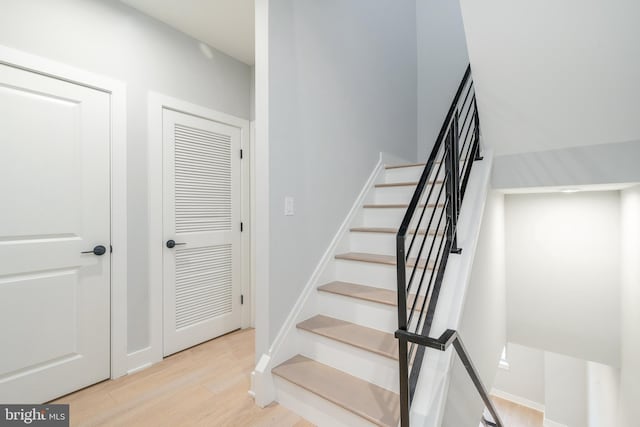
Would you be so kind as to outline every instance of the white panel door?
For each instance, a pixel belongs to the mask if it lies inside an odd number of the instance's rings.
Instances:
[[[110,374],[110,109],[109,94],[64,81],[0,64],[0,265],[0,403],[33,403],[44,402],[107,378]],[[100,245],[105,248],[104,254],[84,253]]]
[[[194,116],[165,109],[163,113],[163,199],[164,255],[163,259],[164,303],[164,354],[168,355],[239,328],[241,324],[240,245],[240,129]]]

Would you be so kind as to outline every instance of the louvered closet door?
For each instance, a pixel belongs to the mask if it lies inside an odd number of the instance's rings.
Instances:
[[[163,110],[164,182],[164,263],[164,354],[168,355],[239,328],[241,323],[240,302],[240,159],[240,129],[170,110]],[[171,247],[170,239],[176,243]]]

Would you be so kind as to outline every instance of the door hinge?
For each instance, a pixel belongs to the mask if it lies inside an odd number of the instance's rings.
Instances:
[[[243,159],[243,149],[240,149],[240,159]]]
[[[240,300],[242,306],[244,303],[244,295],[239,296],[241,297]]]
[[[244,229],[243,225],[243,222],[241,222],[240,225],[240,231],[243,232],[243,227]]]

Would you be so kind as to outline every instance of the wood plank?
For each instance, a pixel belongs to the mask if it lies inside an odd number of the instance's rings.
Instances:
[[[381,209],[406,209],[410,206],[407,204],[364,204],[362,208]],[[425,207],[430,208],[442,208],[446,205],[444,203],[440,203],[436,205],[435,203],[430,203]],[[424,208],[426,204],[421,204],[417,207]]]
[[[350,228],[350,232],[364,232],[379,233],[398,234],[398,228],[388,227],[354,227]],[[439,235],[437,236],[442,236],[445,234],[441,231],[437,232],[437,234],[435,230],[430,230],[429,233],[430,236]],[[418,235],[425,235],[425,230],[423,229],[418,231]],[[416,230],[413,229],[408,231],[408,235],[411,234],[415,234]]]
[[[386,305],[397,307],[397,292],[390,290],[352,283],[338,281],[334,281],[318,287],[319,291],[345,296]],[[408,306],[412,305],[415,299],[415,294],[410,294],[408,300]],[[424,300],[424,296],[419,296],[416,307],[421,307]]]
[[[396,360],[398,359],[398,344],[393,334],[388,333],[331,317],[322,315],[317,315],[297,324],[297,328],[350,345],[389,358]]]
[[[543,427],[544,414],[538,411],[501,398],[492,395],[491,398],[502,421],[507,426],[530,427]]]
[[[397,394],[333,368],[300,355],[296,355],[272,370],[272,373],[349,411],[366,419],[376,425],[386,427],[397,427],[399,420],[399,398]]]
[[[373,254],[369,253],[355,252],[350,252],[336,255],[335,258],[341,260],[357,261],[362,262],[375,263],[389,265],[396,265],[396,256],[392,255]],[[426,267],[427,269],[432,270],[434,266],[434,262],[430,262],[427,267],[426,260],[422,259],[418,261],[414,258],[409,258],[406,263],[407,267],[411,268],[415,267],[423,269]]]
[[[415,187],[419,184],[416,180],[411,182],[407,182],[387,183],[380,183],[375,185],[376,188],[380,188],[401,187]],[[437,180],[435,181],[428,181],[428,185],[434,185],[432,184],[440,185],[444,183],[444,181],[442,180]]]
[[[108,380],[58,399],[52,403],[70,404],[70,426],[77,426],[230,426],[276,426],[292,427],[313,426],[309,422],[278,404],[272,404],[265,408],[259,408],[247,393],[250,387],[250,375],[255,363],[254,343],[256,334],[253,328],[229,334],[173,355],[145,370],[114,380]]]
[[[412,167],[416,167],[420,166],[423,167],[427,164],[425,163],[407,163],[409,164],[389,165],[385,165],[385,169],[390,170],[388,169],[408,168]]]

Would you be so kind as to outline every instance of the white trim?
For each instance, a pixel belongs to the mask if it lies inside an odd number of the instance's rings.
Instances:
[[[490,394],[497,397],[528,408],[544,413],[545,409],[545,405],[522,397],[514,395],[504,391],[494,388],[490,391]]]
[[[255,239],[253,237],[250,241],[249,249],[250,269],[250,309],[251,313],[250,320],[250,326],[255,328],[256,322],[256,306],[255,301],[256,289],[255,285],[256,281],[255,261],[256,257]],[[249,194],[250,212],[249,229],[253,236],[256,224],[256,205],[256,184],[255,179],[250,179],[250,196]],[[255,130],[255,121],[250,121],[250,152],[255,154],[255,143],[256,139]],[[254,178],[255,174],[256,157],[251,155],[249,160],[250,164],[249,167]]]
[[[127,374],[131,374],[139,371],[151,366],[154,363],[150,362],[154,359],[153,349],[149,346],[142,349],[127,354],[127,361],[128,365]]]
[[[568,426],[559,422],[551,420],[545,417],[543,421],[543,426],[546,427],[568,427]]]
[[[254,250],[256,255],[254,259],[255,295],[255,300],[261,302],[255,306],[255,344],[256,360],[262,354],[268,351],[270,339],[269,304],[269,264],[270,252],[269,229],[270,214],[269,193],[269,23],[269,0],[255,0],[255,77],[254,81],[255,111],[255,150],[254,154],[255,162],[254,186],[255,196]]]
[[[245,159],[242,163],[242,195],[241,221],[245,224],[250,224],[250,203],[247,203],[251,193],[251,158],[249,138],[249,121],[247,120],[155,92],[148,92],[148,178],[149,274],[150,328],[149,347],[130,354],[129,370],[135,370],[143,366],[159,362],[163,357],[163,294],[162,290],[163,276],[162,262],[163,236],[162,214],[163,210],[162,129],[162,109],[169,109],[239,128],[241,132],[240,146],[243,150]],[[243,262],[241,277],[242,294],[250,300],[251,286],[250,282],[251,262]],[[247,227],[242,238],[242,256],[246,257],[250,253],[251,229]],[[250,326],[251,304],[242,304],[242,328]]]
[[[127,343],[127,151],[126,128],[126,85],[119,81],[72,67],[67,65],[0,45],[0,63],[109,93],[110,97],[111,145],[111,244],[114,248],[111,259],[111,311],[110,315],[111,351],[111,378],[115,379],[127,373],[126,347]]]
[[[340,244],[344,239],[367,197],[384,170],[385,154],[380,153],[380,158],[371,174],[365,183],[347,215],[334,236],[288,315],[267,353],[261,355],[257,365],[252,374],[253,390],[256,400],[256,404],[263,407],[269,404],[275,400],[275,391],[271,374],[271,370],[281,357],[281,353],[286,340],[291,338],[292,333],[296,328],[297,321],[312,293],[316,290],[320,278],[330,262],[334,260],[335,254]]]

